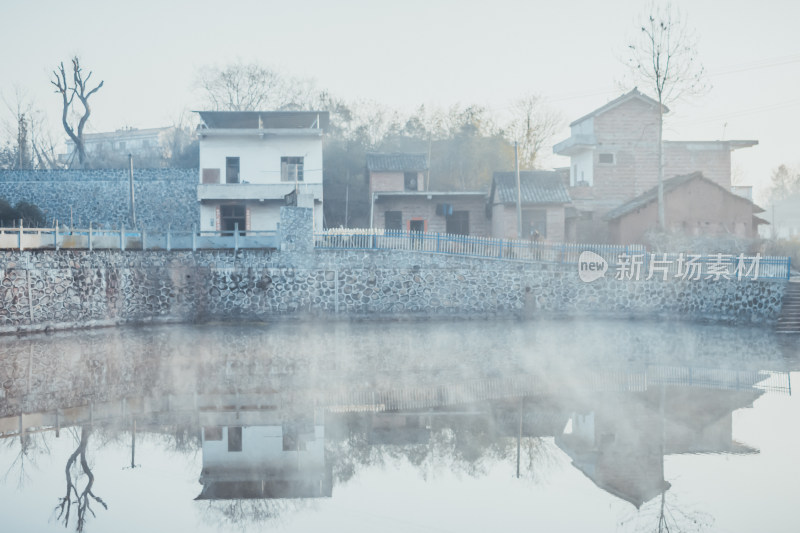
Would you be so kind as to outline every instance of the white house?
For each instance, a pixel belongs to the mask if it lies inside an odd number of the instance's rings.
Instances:
[[[84,146],[87,155],[93,158],[127,158],[128,154],[132,154],[136,159],[147,158],[160,158],[164,147],[168,143],[171,136],[175,135],[177,128],[173,127],[163,127],[142,129],[127,127],[111,132],[89,133],[84,134]],[[58,155],[60,162],[67,163],[73,160],[77,160],[76,146],[71,139],[66,139],[67,153]]]
[[[202,470],[200,481],[203,487],[198,499],[289,498],[330,497],[332,492],[332,473],[330,464],[326,464],[324,446],[325,441],[323,413],[319,412],[313,416],[290,421],[282,420],[272,412],[242,412],[238,418],[236,413],[200,413],[204,425],[202,436]]]
[[[200,231],[230,232],[238,226],[240,231],[256,231],[275,230],[280,222],[280,206],[287,204],[287,197],[296,192],[297,206],[313,207],[315,230],[323,229],[323,179],[322,138],[329,121],[328,112],[304,111],[272,112],[254,111],[234,112],[198,111],[202,122],[198,129],[200,173],[197,196],[200,206]]]

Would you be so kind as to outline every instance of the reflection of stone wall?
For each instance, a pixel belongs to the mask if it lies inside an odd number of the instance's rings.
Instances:
[[[743,323],[774,322],[779,314],[785,282],[773,281],[629,281],[599,280],[589,284],[581,282],[574,268],[396,251],[312,251],[308,252],[230,251],[169,252],[109,251],[82,251],[0,252],[0,332],[49,327],[74,327],[125,323],[241,319],[267,320],[282,316],[412,317],[535,316],[558,314],[598,317],[659,317],[684,320],[710,320]]]
[[[104,169],[97,170],[4,171],[0,171],[0,198],[4,198],[14,205],[21,200],[34,203],[44,211],[49,226],[54,218],[61,223],[69,225],[72,219],[73,227],[87,228],[89,224],[118,228],[122,223],[130,227],[129,208],[129,172],[124,169]],[[173,229],[191,229],[192,225],[198,223],[199,212],[196,201],[196,190],[198,179],[198,169],[138,169],[134,168],[134,189],[137,225],[151,231],[163,230],[169,223]]]

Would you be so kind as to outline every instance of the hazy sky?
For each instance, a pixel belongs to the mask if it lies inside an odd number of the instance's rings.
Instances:
[[[348,100],[368,99],[406,110],[422,104],[478,103],[504,113],[514,98],[532,92],[541,94],[564,117],[565,127],[554,141],[568,137],[566,124],[624,92],[618,84],[628,72],[621,59],[647,3],[640,0],[577,1],[555,2],[496,0],[489,2],[407,0],[403,2],[317,1],[140,1],[121,3],[97,0],[65,2],[0,0],[0,92],[11,101],[16,86],[26,91],[47,114],[54,128],[60,124],[60,101],[49,84],[52,68],[76,54],[105,84],[93,99],[93,114],[87,131],[105,131],[127,126],[144,128],[170,124],[183,109],[197,108],[198,96],[192,89],[199,66],[222,65],[235,60],[259,62],[295,76],[313,78],[317,84]],[[800,38],[795,27],[800,17],[800,2],[787,0],[745,1],[678,1],[699,36],[699,54],[713,87],[706,96],[673,105],[667,126],[667,140],[758,139],[759,146],[734,153],[734,173],[740,184],[766,184],[773,169],[782,163],[800,165],[800,136],[794,126],[800,114]],[[555,167],[568,164],[566,158],[550,157],[547,162]]]

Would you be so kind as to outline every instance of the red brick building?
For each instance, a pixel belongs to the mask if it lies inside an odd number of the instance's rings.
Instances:
[[[491,227],[485,211],[486,191],[426,191],[428,164],[427,154],[385,153],[368,153],[366,158],[371,202],[371,227],[381,229],[486,236],[491,236]]]
[[[570,199],[563,174],[557,171],[520,171],[520,188],[522,200],[522,238],[533,238],[551,241],[565,241],[565,222],[566,206],[570,203]],[[494,238],[518,239],[517,224],[517,185],[515,172],[495,172],[489,198],[489,211],[491,215],[491,233]]]
[[[568,238],[580,240],[595,240],[609,237],[604,222],[604,215],[621,204],[643,194],[658,184],[658,135],[659,103],[635,89],[571,123],[571,137],[553,146],[554,153],[570,157],[569,178],[569,194],[577,211],[574,223],[568,230]],[[705,178],[730,191],[731,187],[731,151],[756,145],[755,140],[730,140],[726,141],[664,141],[664,178],[701,171]]]
[[[764,211],[748,199],[737,195],[699,172],[673,177],[664,181],[664,207],[668,230],[691,236],[732,236],[749,239],[758,236],[758,225],[767,222],[754,215]],[[645,233],[657,229],[657,186],[606,213],[604,218],[607,222],[611,241],[618,244],[645,242]]]

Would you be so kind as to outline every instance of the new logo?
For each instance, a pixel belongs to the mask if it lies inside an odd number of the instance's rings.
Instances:
[[[603,277],[608,269],[608,263],[602,256],[590,251],[585,251],[580,254],[578,262],[579,277],[584,282],[590,282]]]

